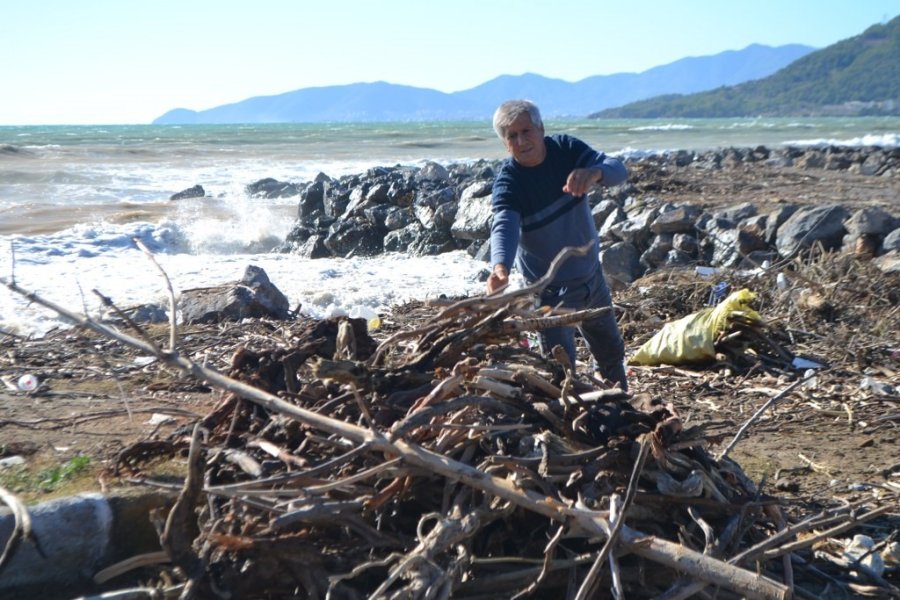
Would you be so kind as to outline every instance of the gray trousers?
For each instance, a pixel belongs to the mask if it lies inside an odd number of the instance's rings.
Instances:
[[[600,374],[614,385],[618,384],[624,391],[628,390],[624,361],[624,343],[618,328],[615,313],[611,310],[595,319],[584,322],[578,327],[595,361]],[[542,306],[560,306],[573,309],[598,308],[612,305],[610,292],[602,272],[599,267],[588,281],[569,287],[547,286],[539,299]],[[575,336],[575,327],[561,327],[545,330],[540,333],[540,340],[543,352],[547,354],[556,345],[561,345],[566,351],[574,367],[576,363]]]

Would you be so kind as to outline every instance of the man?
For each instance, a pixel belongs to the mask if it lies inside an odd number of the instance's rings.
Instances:
[[[510,155],[503,165],[493,185],[492,197],[491,260],[494,268],[487,282],[488,294],[508,285],[510,270],[514,263],[529,284],[545,275],[551,262],[563,248],[593,243],[593,249],[584,256],[570,258],[563,263],[556,276],[541,295],[540,304],[577,309],[611,306],[611,297],[598,257],[598,236],[586,195],[593,184],[616,185],[626,180],[627,172],[622,162],[592,149],[582,141],[567,135],[546,136],[538,107],[526,100],[512,100],[500,105],[493,117],[494,130],[503,141]],[[612,309],[601,317],[581,324],[580,329],[603,377],[627,391],[627,383],[624,366],[624,345]],[[573,367],[575,363],[575,332],[573,326],[546,330],[541,333],[541,345],[546,353],[559,344],[565,349]]]

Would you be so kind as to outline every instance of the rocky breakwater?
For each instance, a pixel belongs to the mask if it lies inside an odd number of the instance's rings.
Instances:
[[[900,268],[900,217],[896,214],[900,203],[900,148],[830,146],[810,148],[729,148],[699,153],[682,151],[653,154],[627,161],[631,175],[627,183],[613,188],[596,188],[589,197],[601,242],[601,259],[613,286],[625,286],[654,270],[684,266],[744,268],[808,253],[814,247],[826,252],[853,252],[869,258],[878,258],[886,271]],[[306,258],[371,256],[386,252],[405,252],[415,255],[431,255],[461,249],[486,260],[489,256],[490,190],[499,162],[479,161],[469,164],[380,167],[336,179],[321,173],[311,182],[294,183],[265,179],[248,186],[248,194],[264,198],[298,195],[298,220],[280,249]],[[852,182],[844,195],[835,193],[834,178],[865,180],[865,186]],[[863,186],[871,191],[865,198],[858,193]]]

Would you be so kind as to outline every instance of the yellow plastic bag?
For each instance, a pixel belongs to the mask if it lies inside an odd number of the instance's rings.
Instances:
[[[703,309],[673,322],[668,323],[639,349],[629,360],[629,364],[650,366],[663,364],[676,365],[704,362],[715,358],[714,344],[718,335],[726,326],[730,317],[736,312],[753,321],[761,321],[759,314],[749,307],[749,303],[755,298],[755,294],[746,288],[731,293],[716,306]]]

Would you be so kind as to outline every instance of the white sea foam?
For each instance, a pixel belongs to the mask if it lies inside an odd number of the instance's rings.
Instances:
[[[848,146],[852,147],[875,146],[890,148],[900,146],[900,133],[887,133],[878,135],[867,135],[843,139],[829,138],[801,139],[785,141],[785,145],[794,146],[812,147],[827,146]]]
[[[693,125],[680,123],[667,123],[663,124],[641,126],[629,128],[630,131],[681,131],[690,130],[695,128]]]
[[[319,318],[365,306],[384,313],[388,307],[413,300],[444,295],[449,297],[484,293],[484,283],[477,278],[485,263],[473,259],[462,251],[431,257],[410,257],[399,254],[387,254],[372,258],[308,260],[285,254],[238,254],[220,255],[158,254],[156,258],[178,292],[193,288],[219,285],[240,279],[246,267],[252,264],[264,269],[271,280],[288,298],[292,309],[301,306],[301,314]],[[98,255],[61,258],[52,261],[16,263],[15,275],[17,284],[71,310],[97,316],[101,311],[99,298],[90,291],[96,289],[122,308],[145,303],[166,304],[166,287],[162,276],[145,255],[135,248]],[[66,323],[56,315],[4,289],[0,294],[0,329],[39,335]],[[9,258],[0,253],[5,279],[10,271]]]

